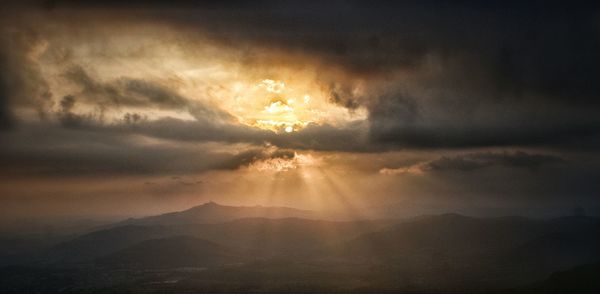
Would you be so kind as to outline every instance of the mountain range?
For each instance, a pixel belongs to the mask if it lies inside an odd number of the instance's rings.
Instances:
[[[93,280],[103,285],[112,285],[125,275],[137,283],[156,278],[156,271],[176,276],[178,288],[184,284],[187,290],[196,290],[213,283],[245,287],[265,278],[273,289],[291,283],[307,283],[328,289],[350,287],[369,289],[413,289],[436,292],[445,289],[495,290],[526,289],[522,287],[548,278],[552,273],[600,260],[600,219],[582,216],[544,220],[519,217],[478,218],[452,214],[432,215],[406,219],[335,221],[318,219],[315,212],[282,207],[243,207],[225,206],[210,202],[187,210],[125,221],[84,233],[38,251],[35,256],[11,263],[17,266],[69,272],[60,274],[82,279],[81,275],[110,275],[110,282]],[[185,268],[195,268],[194,273],[180,273]],[[40,275],[40,270],[31,270],[32,275]]]
[[[291,217],[311,219],[319,218],[318,214],[312,211],[285,207],[246,206],[231,206],[221,205],[215,202],[211,201],[204,204],[193,207],[187,210],[140,218],[131,218],[116,224],[119,225],[171,225],[194,224],[205,224],[220,223],[234,220],[242,218],[251,218],[255,217],[270,218],[287,218]]]

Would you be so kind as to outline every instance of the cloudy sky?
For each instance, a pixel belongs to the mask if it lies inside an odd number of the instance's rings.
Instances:
[[[55,1],[5,1],[0,12],[0,208],[1,219],[47,216],[133,216],[187,208],[211,200],[230,205],[278,205],[366,214],[405,216],[424,213],[457,212],[475,215],[564,215],[581,206],[589,214],[600,214],[600,114],[600,7],[583,2],[525,1],[387,1],[150,1]]]

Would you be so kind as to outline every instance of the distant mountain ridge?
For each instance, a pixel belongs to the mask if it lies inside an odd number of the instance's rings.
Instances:
[[[513,216],[509,217],[481,218],[453,214],[429,215],[406,219],[335,221],[321,219],[313,212],[281,207],[232,207],[210,202],[184,211],[131,220],[78,236],[47,249],[33,264],[51,269],[98,270],[118,276],[123,270],[137,274],[145,269],[162,271],[173,270],[173,277],[179,276],[181,271],[194,270],[194,278],[210,284],[216,278],[226,284],[234,280],[245,285],[258,279],[300,281],[295,278],[309,276],[320,279],[326,271],[335,276],[332,281],[345,276],[347,280],[340,280],[339,284],[353,281],[390,289],[398,286],[398,277],[402,277],[404,285],[425,285],[432,289],[458,289],[464,285],[480,290],[519,287],[547,277],[550,273],[600,259],[600,218],[576,216],[544,220]]]
[[[283,252],[305,252],[317,247],[359,236],[364,233],[376,231],[394,223],[386,220],[380,221],[368,221],[342,222],[293,218],[270,219],[266,218],[243,218],[227,222],[212,224],[162,225],[121,225],[92,232],[62,243],[54,247],[49,251],[52,261],[74,262],[89,261],[136,244],[145,240],[167,238],[183,235],[205,239],[228,246],[252,251],[261,255],[271,255]]]
[[[447,278],[449,283],[469,277],[481,281],[500,281],[495,277],[500,276],[504,278],[499,284],[508,283],[513,284],[525,283],[529,279],[540,279],[553,272],[595,260],[600,260],[600,219],[592,217],[564,217],[548,220],[538,220],[519,217],[477,218],[451,214],[444,214],[403,222],[377,232],[367,233],[345,243],[338,250],[346,258],[370,260],[377,260],[383,264],[395,266],[417,272],[433,270],[449,273],[441,276]],[[436,282],[440,276],[436,276],[430,283]]]
[[[201,205],[195,206],[186,210],[139,218],[132,218],[116,224],[117,225],[173,225],[196,224],[210,224],[226,222],[244,218],[254,218],[258,217],[265,218],[288,218],[293,217],[298,218],[315,219],[320,216],[313,211],[284,207],[248,206],[231,206],[221,205],[215,202],[211,201]]]

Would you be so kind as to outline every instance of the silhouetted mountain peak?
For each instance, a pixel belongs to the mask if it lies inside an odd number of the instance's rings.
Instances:
[[[221,205],[216,202],[211,200],[211,201],[205,203],[201,205],[198,206],[202,207],[221,207],[224,205]]]
[[[203,204],[192,207],[186,210],[168,213],[136,219],[130,219],[118,224],[119,225],[133,224],[140,225],[162,225],[185,224],[218,223],[230,221],[237,219],[253,217],[278,218],[298,217],[299,218],[315,218],[315,213],[311,211],[285,207],[253,206],[231,206],[223,205],[213,201],[210,201]]]
[[[225,205],[223,205],[211,200],[203,204],[201,204],[195,207],[228,207]],[[234,206],[229,206],[232,207]]]
[[[180,213],[188,212],[192,211],[199,211],[208,209],[225,208],[230,207],[228,208],[232,208],[234,207],[222,205],[218,203],[211,200],[211,201],[198,205],[194,206],[190,208],[179,212]]]
[[[464,220],[473,219],[470,217],[466,216],[456,213],[446,213],[438,216],[439,218],[444,219],[451,219],[460,220]]]

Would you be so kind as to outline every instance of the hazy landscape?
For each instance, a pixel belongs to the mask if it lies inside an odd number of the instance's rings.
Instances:
[[[509,293],[550,293],[561,287],[576,287],[580,293],[593,293],[599,289],[597,278],[599,265],[589,261],[600,260],[600,219],[578,215],[543,220],[518,217],[476,218],[455,214],[427,215],[405,219],[391,219],[340,221],[311,218],[318,215],[307,211],[278,207],[235,207],[209,202],[184,211],[128,220],[65,236],[4,236],[0,244],[3,248],[0,288],[1,293],[78,292],[84,293],[201,291],[216,292],[344,292],[370,293],[374,291],[415,293],[480,292]],[[36,249],[22,245],[28,243],[46,243]],[[54,242],[43,240],[52,237]]]

